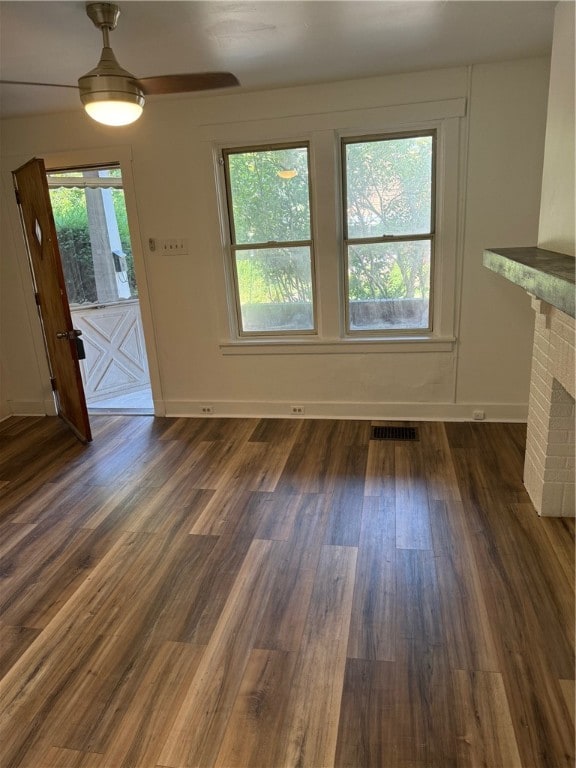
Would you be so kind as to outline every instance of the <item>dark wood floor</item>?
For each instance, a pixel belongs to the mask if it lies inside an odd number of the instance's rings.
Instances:
[[[0,424],[1,617],[0,632],[0,765],[4,768],[143,768],[168,767],[275,768],[468,768],[562,768],[574,765],[574,526],[571,520],[537,518],[521,483],[525,432],[523,425],[419,423],[419,442],[370,441],[369,422],[224,419],[163,419],[101,416],[92,419],[95,442],[85,447],[76,442],[57,419],[13,418]]]

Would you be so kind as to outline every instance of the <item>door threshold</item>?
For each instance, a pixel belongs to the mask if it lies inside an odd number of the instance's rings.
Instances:
[[[99,415],[123,415],[154,416],[154,411],[152,408],[136,407],[131,408],[129,407],[104,407],[100,408],[96,407],[88,407],[88,414],[96,416]]]

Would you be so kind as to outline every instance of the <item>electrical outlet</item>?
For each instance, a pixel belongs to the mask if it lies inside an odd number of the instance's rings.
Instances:
[[[305,407],[300,405],[291,405],[290,410],[291,414],[296,415],[303,415],[305,412]]]
[[[202,405],[200,409],[201,413],[206,414],[213,414],[214,412],[214,407],[211,405]]]
[[[188,242],[187,238],[167,238],[163,239],[155,239],[155,248],[157,252],[163,255],[182,255],[188,253]]]
[[[475,410],[473,413],[473,419],[476,420],[484,420],[485,418],[485,411],[481,410]]]

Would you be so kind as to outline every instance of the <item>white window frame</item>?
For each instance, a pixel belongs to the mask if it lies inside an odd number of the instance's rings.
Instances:
[[[226,205],[228,269],[230,278],[228,283],[233,293],[231,299],[235,308],[235,313],[232,323],[239,338],[273,338],[311,336],[316,336],[318,331],[316,276],[314,238],[314,225],[313,188],[311,168],[311,154],[309,141],[301,141],[259,144],[237,147],[226,147],[219,150],[224,176],[224,189]],[[233,202],[229,171],[229,165],[226,160],[228,156],[245,152],[253,152],[286,149],[292,148],[306,149],[308,170],[308,192],[310,219],[310,238],[305,241],[271,241],[267,243],[259,243],[239,244],[236,239],[233,215]],[[241,302],[236,254],[241,250],[263,249],[273,245],[291,247],[305,246],[309,248],[310,258],[313,328],[289,331],[248,331],[243,328]]]
[[[436,207],[436,129],[428,130],[398,132],[382,134],[341,137],[340,144],[341,200],[343,235],[344,292],[343,298],[346,335],[351,338],[399,336],[409,337],[433,332],[434,265],[435,261]],[[428,233],[396,236],[387,235],[377,238],[366,238],[350,237],[347,220],[347,197],[346,186],[347,182],[346,149],[347,145],[355,143],[364,143],[412,138],[429,136],[432,141],[431,191],[430,226]],[[428,305],[428,324],[427,328],[377,329],[352,329],[350,324],[349,247],[357,243],[392,243],[411,240],[430,241],[430,281]]]
[[[463,181],[461,134],[465,133],[462,120],[466,112],[466,99],[458,98],[441,101],[290,117],[202,126],[207,155],[214,169],[214,194],[218,201],[218,215],[215,219],[214,251],[221,341],[220,350],[223,355],[298,354],[350,354],[414,352],[447,352],[454,348],[457,317],[457,287],[460,279],[458,253],[462,237],[460,226],[460,191]],[[435,256],[431,278],[434,294],[431,306],[432,330],[412,333],[347,334],[345,319],[345,263],[343,247],[341,138],[436,131],[436,213]],[[316,288],[317,333],[304,337],[275,335],[264,338],[246,337],[239,334],[235,318],[236,312],[230,267],[227,203],[221,155],[224,148],[244,147],[308,142],[310,151],[312,215]]]

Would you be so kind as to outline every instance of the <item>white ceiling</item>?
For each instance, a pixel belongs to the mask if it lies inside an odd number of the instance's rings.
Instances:
[[[232,71],[239,79],[244,90],[254,90],[543,55],[550,53],[555,0],[482,0],[403,0],[395,3],[384,0],[239,0],[228,2],[222,0],[169,2],[122,0],[118,29],[111,34],[111,44],[121,65],[138,77],[162,74],[218,70]],[[73,0],[32,2],[22,0],[0,2],[0,77],[4,79],[76,84],[77,78],[97,64],[102,36],[85,14],[85,3]],[[77,90],[4,85],[0,87],[0,117],[80,109]]]

